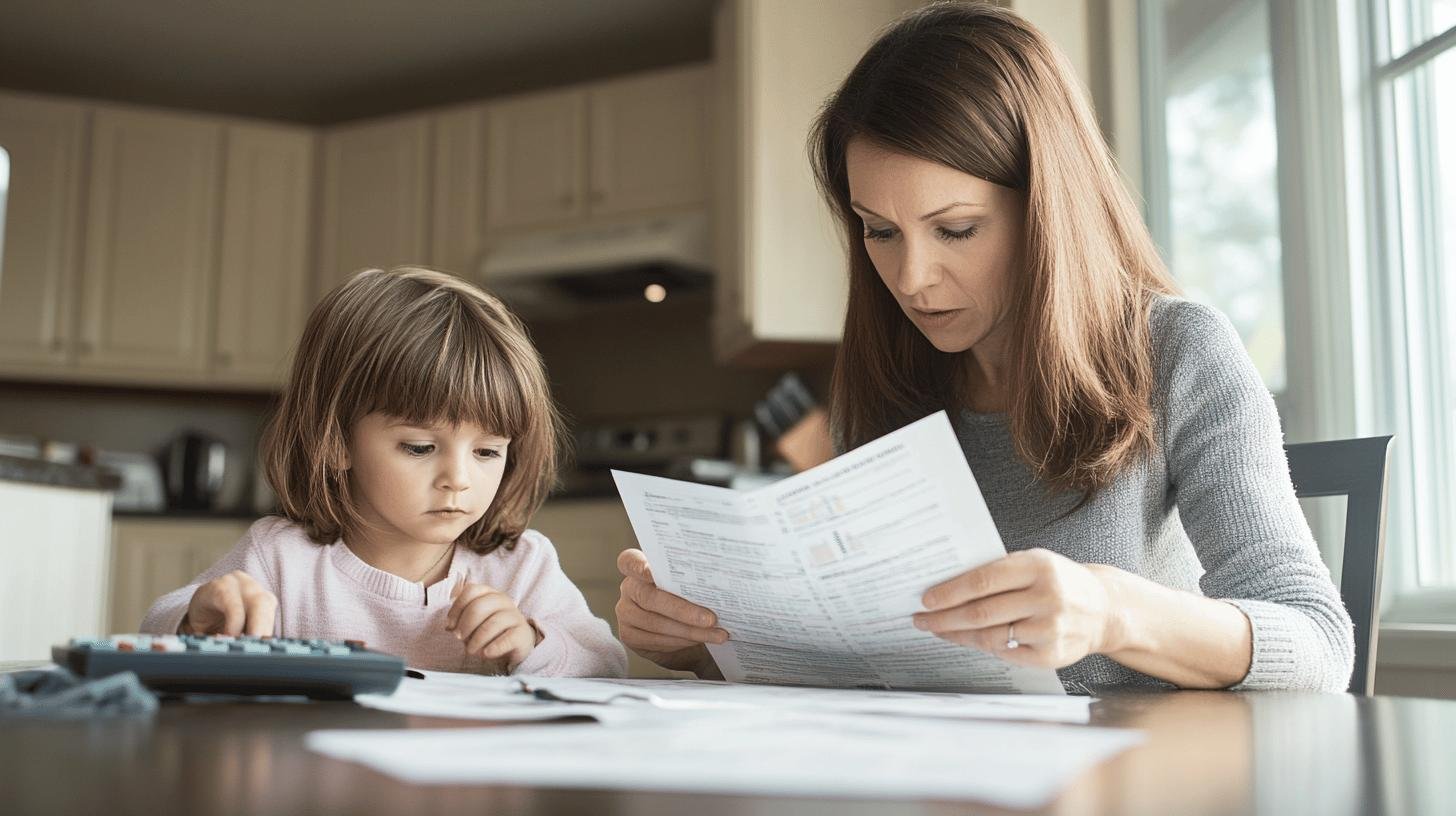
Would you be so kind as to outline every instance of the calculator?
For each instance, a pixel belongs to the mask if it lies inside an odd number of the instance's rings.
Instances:
[[[212,635],[166,635],[118,634],[102,638],[72,638],[69,643],[52,647],[52,661],[83,677],[94,678],[132,670],[144,685],[156,691],[168,693],[206,693],[252,695],[303,695],[317,699],[348,699],[360,693],[392,693],[405,675],[405,666],[402,658],[367,649],[361,641]]]

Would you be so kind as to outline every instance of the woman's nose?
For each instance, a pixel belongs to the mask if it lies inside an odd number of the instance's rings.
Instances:
[[[938,282],[940,278],[939,269],[931,252],[914,241],[906,240],[903,245],[903,251],[900,259],[899,270],[896,280],[896,289],[903,297],[911,297]]]

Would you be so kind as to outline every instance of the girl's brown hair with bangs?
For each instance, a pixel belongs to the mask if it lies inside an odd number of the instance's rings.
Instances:
[[[365,270],[324,297],[312,312],[299,343],[278,409],[269,421],[261,443],[261,461],[284,516],[301,525],[314,541],[328,544],[364,526],[344,469],[350,428],[364,416],[376,412],[417,424],[472,422],[510,440],[503,477],[494,500],[482,518],[465,530],[457,542],[479,553],[511,549],[556,482],[562,420],[551,397],[544,367],[522,324],[497,298],[456,277],[420,267]]]
[[[1085,94],[1065,59],[1041,32],[1012,12],[985,3],[941,2],[909,13],[880,36],[825,105],[811,133],[810,148],[816,178],[846,234],[849,257],[849,301],[831,389],[831,412],[838,445],[851,449],[937,409],[957,410],[967,402],[958,356],[937,351],[909,320],[879,278],[863,244],[863,223],[851,207],[845,152],[853,139],[940,164],[1026,194],[1025,235],[1020,274],[1013,280],[1008,318],[1012,326],[1009,425],[1019,455],[1047,485],[1092,494],[1154,445],[1153,372],[1149,314],[1154,294],[1175,289],[1103,141]]]

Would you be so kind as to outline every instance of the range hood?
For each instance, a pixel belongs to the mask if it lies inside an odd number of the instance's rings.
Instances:
[[[648,300],[669,301],[703,295],[712,287],[708,220],[704,211],[697,209],[678,213],[640,217],[608,223],[545,230],[510,238],[496,243],[484,255],[478,271],[481,283],[521,312],[535,314],[572,314],[588,305]]]

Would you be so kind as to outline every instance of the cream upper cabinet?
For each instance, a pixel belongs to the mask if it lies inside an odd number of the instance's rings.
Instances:
[[[821,354],[840,339],[847,297],[845,237],[816,188],[806,149],[810,126],[828,95],[836,89],[885,24],[918,5],[921,0],[798,0],[792,4],[761,0],[725,0],[716,7],[714,23],[716,82],[712,157],[715,170],[715,245],[718,256],[714,322],[715,348],[720,359],[749,362],[759,359],[781,366],[796,353]],[[817,47],[805,50],[800,32],[815,30]]]
[[[120,518],[112,524],[112,550],[110,576],[110,602],[108,632],[135,632],[153,603],[163,595],[186,585],[228,553],[247,531],[251,522],[240,520],[200,520]]]
[[[439,112],[434,116],[434,179],[430,262],[436,268],[464,277],[473,277],[483,249],[483,230],[486,187],[486,110],[484,105],[473,105]]]
[[[210,285],[215,262],[219,164],[223,129],[219,122],[191,116],[101,108],[94,115],[78,361],[81,367],[114,376],[162,371],[184,379],[205,372],[211,299]]]
[[[20,95],[0,94],[0,148],[8,154],[9,180],[0,256],[0,369],[25,374],[29,368],[48,368],[65,363],[71,354],[76,266],[79,259],[81,202],[87,110],[81,105]]]
[[[591,89],[588,96],[590,161],[589,210],[593,216],[607,216],[625,212],[677,207],[704,202],[707,190],[706,134],[710,69],[695,66],[604,83]]]
[[[430,237],[428,229],[431,194],[431,118],[425,115],[415,115],[329,129],[324,136],[324,167],[320,261],[317,294],[323,294],[361,269],[428,263]]]
[[[585,214],[585,93],[578,89],[522,96],[491,104],[488,110],[486,228],[493,232],[570,222]]]
[[[266,125],[242,124],[228,127],[223,175],[222,231],[211,381],[264,387],[277,386],[285,379],[287,358],[300,333],[310,295],[308,228],[311,211],[311,184],[315,139],[308,129]]]

